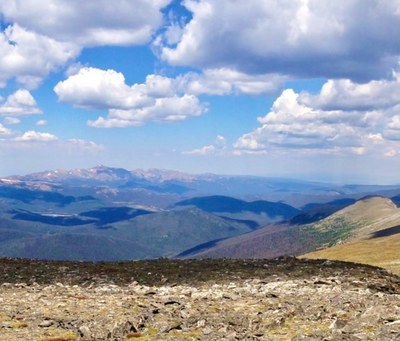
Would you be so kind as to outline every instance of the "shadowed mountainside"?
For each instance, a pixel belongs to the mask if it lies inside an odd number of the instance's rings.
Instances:
[[[339,245],[335,245],[331,247],[305,254],[303,257],[307,258],[318,259],[322,258],[327,259],[349,261],[375,265],[391,270],[395,273],[400,274],[400,209],[391,200],[382,198],[369,198],[358,205],[357,209],[347,213],[349,218],[360,226],[350,239]],[[368,205],[372,200],[376,205]],[[365,213],[360,217],[361,211]]]
[[[249,202],[225,196],[209,196],[205,197],[198,197],[182,201],[175,204],[178,206],[194,206],[208,212],[223,212],[234,213],[246,211],[257,213],[265,213],[273,218],[278,217],[285,219],[292,217],[297,214],[299,210],[289,205],[283,203],[263,201],[262,200]]]
[[[380,243],[382,251],[386,244],[387,258],[384,263],[400,261],[400,256],[397,239],[399,235],[392,229],[400,224],[400,209],[389,198],[375,197],[368,197],[353,204],[317,222],[301,225],[276,224],[267,226],[251,233],[215,242],[208,248],[197,248],[184,252],[179,256],[200,258],[217,257],[247,258],[249,257],[268,258],[286,255],[298,255],[314,251],[320,248],[325,249],[338,244],[362,241],[363,251],[371,255],[375,254],[375,258],[380,258],[379,253],[375,253],[375,248]],[[339,259],[357,261],[363,261],[363,258],[352,258],[352,248],[346,249],[346,244],[332,248],[332,250],[342,250],[343,255],[347,254],[351,258],[336,258]],[[313,257],[318,254],[318,258],[330,258],[322,251],[318,251]],[[392,236],[376,238],[377,234],[388,233],[388,228]],[[371,241],[364,241],[373,238]],[[306,257],[311,256],[307,253]]]
[[[194,246],[219,238],[224,238],[245,233],[255,229],[247,222],[237,221],[232,219],[228,220],[200,210],[191,208],[169,211],[148,212],[120,207],[85,211],[83,219],[78,220],[79,225],[68,226],[69,223],[76,223],[77,216],[66,217],[62,216],[49,216],[29,213],[29,220],[13,220],[5,218],[0,219],[0,255],[5,256],[65,260],[112,260],[145,259],[172,256]],[[60,225],[51,225],[56,221]],[[26,218],[19,215],[19,219]]]
[[[227,196],[213,195],[215,196],[196,197],[175,203],[175,206],[180,207],[196,207],[204,211],[216,214],[227,218],[236,219],[245,219],[253,221],[260,226],[264,225],[268,223],[290,219],[299,213],[299,210],[287,204],[279,202],[271,202],[262,200],[252,201],[250,202]]]
[[[367,192],[390,192],[395,202],[399,192],[397,186],[370,186],[348,185],[344,186],[301,181],[245,176],[191,175],[167,170],[129,171],[124,169],[99,166],[88,169],[58,170],[0,179],[0,255],[11,256],[65,259],[121,259],[169,257],[184,253],[185,257],[194,256],[214,250],[212,256],[253,257],[274,257],[282,255],[301,254],[335,245],[350,238],[361,238],[362,234],[378,232],[380,228],[391,228],[397,226],[395,218],[382,225],[383,219],[375,221],[370,217],[366,218],[367,222],[339,214],[357,198]],[[286,203],[261,200],[267,197],[296,198],[296,202],[308,203],[302,212]],[[45,250],[46,242],[53,247],[52,251]],[[318,198],[317,203],[309,203],[311,198]],[[374,212],[375,208],[366,207],[367,212]],[[230,238],[241,235],[237,240]],[[119,250],[111,250],[119,245]]]
[[[357,200],[350,198],[342,198],[344,199],[339,199],[326,203],[313,203],[306,205],[302,207],[302,211],[291,219],[289,220],[290,224],[306,224],[315,222],[325,218],[338,211],[350,205],[354,204]]]

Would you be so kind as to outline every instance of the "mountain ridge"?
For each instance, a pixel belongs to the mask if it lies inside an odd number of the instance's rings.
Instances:
[[[261,226],[271,222],[285,220],[289,219],[296,215],[301,211],[287,204],[279,202],[272,202],[263,200],[247,201],[231,197],[218,195],[213,196],[194,197],[176,203],[175,206],[180,207],[196,207],[204,211],[213,213],[223,217],[234,219],[245,216],[249,220],[253,220]]]
[[[300,225],[280,224],[270,224],[253,232],[215,242],[209,249],[202,249],[197,253],[182,253],[186,257],[205,258],[222,257],[247,258],[252,256],[256,258],[268,258],[286,255],[299,255],[306,254],[305,258],[311,252],[320,248],[325,249],[339,244],[372,238],[374,233],[385,230],[394,226],[400,225],[400,210],[391,199],[380,197],[368,197],[346,207],[319,221],[309,224]]]
[[[250,175],[219,175],[210,173],[198,174],[191,174],[173,170],[157,169],[142,170],[144,169],[128,170],[123,168],[102,166],[70,170],[60,169],[33,173],[25,175],[15,175],[0,179],[0,185],[23,183],[27,186],[36,188],[60,190],[60,186],[71,195],[77,192],[87,190],[91,186],[93,190],[90,194],[100,193],[103,199],[118,200],[124,200],[117,197],[125,198],[132,197],[143,198],[147,196],[146,204],[152,205],[151,200],[158,200],[164,207],[185,199],[198,196],[221,195],[230,196],[249,201],[262,200],[285,203],[295,207],[300,208],[311,203],[326,203],[345,198],[358,199],[366,195],[377,194],[394,197],[400,195],[400,185],[353,185],[333,184],[320,182]]]
[[[172,257],[183,254],[187,257],[198,257],[200,250],[204,257],[212,248],[219,251],[212,256],[228,257],[277,257],[285,255],[299,255],[356,239],[383,237],[390,237],[397,234],[398,216],[397,216],[400,188],[393,186],[373,186],[351,185],[340,186],[310,182],[249,176],[191,175],[174,171],[157,169],[129,171],[122,168],[99,166],[87,169],[48,171],[0,179],[0,254],[7,256],[10,251],[21,250],[20,256],[27,255],[23,245],[36,245],[44,250],[46,240],[59,249],[59,255],[68,254],[68,248],[64,248],[63,238],[74,241],[75,254],[89,255],[84,249],[90,248],[90,235],[93,241],[93,259],[99,259],[95,254],[96,248],[103,243],[105,251],[123,241],[125,252],[113,253],[122,259],[154,257]],[[393,199],[376,197],[390,192]],[[139,254],[128,250],[141,248],[146,251]],[[297,207],[287,203],[295,197]]]

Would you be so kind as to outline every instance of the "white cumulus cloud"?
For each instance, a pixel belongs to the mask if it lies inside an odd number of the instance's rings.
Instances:
[[[92,141],[88,141],[88,140],[73,138],[75,139],[70,139],[67,141],[67,145],[69,145],[82,151],[102,151],[104,150],[104,146],[102,145],[100,145]]]
[[[182,154],[187,155],[200,155],[221,154],[225,151],[226,147],[226,139],[222,135],[218,135],[215,140],[214,144],[203,146],[204,147],[194,149],[190,151],[186,151],[182,152]]]
[[[240,137],[234,145],[238,153],[255,152],[270,152],[278,150],[292,150],[322,153],[340,152],[345,151],[359,155],[379,150],[388,155],[392,155],[391,150],[396,147],[396,141],[400,140],[400,115],[399,78],[397,74],[393,79],[357,84],[347,80],[328,80],[322,87],[320,93],[312,94],[305,92],[297,93],[291,89],[286,89],[275,101],[270,110],[265,116],[258,119],[262,126]]]
[[[166,122],[170,121],[183,120],[190,117],[200,115],[206,111],[205,105],[200,102],[197,96],[204,94],[220,95],[239,94],[248,94],[252,95],[270,93],[281,87],[286,77],[275,75],[259,75],[254,76],[227,69],[206,70],[201,73],[190,72],[173,78],[152,74],[148,75],[144,83],[137,83],[130,86],[126,82],[123,74],[114,70],[106,70],[90,67],[83,67],[71,73],[67,79],[58,83],[54,89],[60,101],[69,103],[75,106],[88,109],[109,110],[109,117],[100,117],[94,121],[90,121],[89,125],[93,127],[116,127],[137,126],[149,121]]]
[[[0,136],[6,135],[10,135],[12,133],[11,130],[5,127],[0,123]]]
[[[36,122],[36,126],[43,126],[47,125],[47,121],[45,120],[39,120]]]
[[[384,132],[385,137],[392,140],[396,141],[400,141],[400,114],[392,117],[386,128]],[[397,107],[397,112],[400,112],[400,103]]]
[[[19,136],[15,138],[16,141],[25,142],[49,142],[56,141],[58,140],[57,136],[54,135],[50,133],[44,133],[31,130],[26,132]]]
[[[0,82],[4,87],[9,79],[16,78],[18,82],[27,88],[34,88],[38,86],[44,77],[78,55],[80,50],[75,44],[71,43],[60,42],[46,36],[29,31],[17,24],[9,25],[3,32],[0,32]]]
[[[18,124],[22,121],[19,118],[15,117],[5,117],[4,119],[4,123],[8,125],[13,125]]]
[[[308,78],[312,77],[345,78],[360,81],[390,77],[392,69],[397,68],[400,54],[400,35],[395,33],[393,29],[400,26],[400,8],[398,0],[336,0],[295,0],[291,1],[269,0],[232,1],[228,0],[186,0],[182,3],[192,14],[192,18],[183,28],[178,42],[172,41],[166,36],[161,35],[156,41],[162,59],[174,65],[187,65],[210,69],[223,67],[250,74],[276,73],[298,77]]]
[[[305,93],[302,96],[302,101],[306,104],[311,104],[316,107],[326,110],[370,110],[390,108],[400,103],[400,72],[395,72],[391,78],[384,80],[375,80],[362,84],[355,83],[348,79],[334,80],[328,80],[322,87],[320,94],[316,95],[312,95]]]
[[[169,4],[170,0],[137,0],[133,1],[119,0],[112,1],[104,0],[91,1],[69,0],[0,0],[0,18],[7,26],[0,33],[0,87],[5,87],[8,81],[14,78],[25,87],[31,89],[36,88],[48,74],[64,66],[75,59],[84,47],[105,46],[128,46],[142,44],[146,44],[163,22],[162,8]]]
[[[75,106],[92,109],[104,109],[111,108],[126,109],[134,107],[139,107],[150,104],[152,100],[146,93],[144,85],[136,84],[131,87],[127,85],[123,74],[112,70],[103,70],[89,67],[85,67],[80,69],[78,73],[59,83],[55,86],[54,90],[61,101],[76,105]]]
[[[20,116],[36,114],[41,114],[42,112],[37,106],[37,104],[30,92],[24,89],[19,89],[14,93],[8,96],[5,102],[0,104],[0,115],[9,117],[14,116]],[[13,121],[17,124],[18,122]]]
[[[133,1],[119,0],[112,1],[106,0],[87,1],[75,0],[0,0],[0,11],[8,22],[15,22],[29,30],[62,42],[74,43],[82,47],[89,46],[116,45],[128,45],[143,44],[150,40],[153,33],[163,22],[162,8],[169,4],[172,0],[137,0]]]
[[[274,92],[282,86],[287,77],[276,74],[271,74],[251,75],[228,68],[220,68],[216,69],[206,69],[201,74],[193,72],[188,73],[177,77],[180,87],[184,88],[187,92],[197,95],[206,94],[217,95],[240,94],[252,95],[269,94]]]
[[[156,75],[147,76],[145,83],[137,84],[130,86],[126,84],[123,74],[112,70],[103,70],[95,68],[81,68],[78,73],[57,84],[54,89],[60,100],[80,107],[96,109],[105,109],[109,110],[108,118],[100,117],[94,121],[89,121],[89,126],[106,128],[117,127],[137,126],[149,121],[164,122],[177,121],[200,115],[206,111],[205,107],[196,96],[182,92],[178,90],[173,79]]]
[[[109,128],[118,127],[139,126],[150,121],[162,123],[185,120],[191,117],[198,116],[204,113],[206,109],[195,96],[186,94],[179,97],[177,96],[161,98],[157,98],[151,106],[136,108],[129,110],[113,109],[109,110],[109,114],[107,118],[100,117],[96,120],[87,122],[89,126],[97,128]]]

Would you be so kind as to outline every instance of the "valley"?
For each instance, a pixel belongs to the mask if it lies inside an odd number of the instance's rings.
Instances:
[[[399,274],[399,257],[397,252],[400,233],[399,186],[340,185],[258,177],[207,175],[194,175],[162,170],[129,170],[99,166],[90,169],[50,171],[0,179],[0,256],[39,259],[92,261],[111,261],[161,258],[274,258],[284,256],[337,259],[382,266]],[[376,250],[376,256],[369,250]]]

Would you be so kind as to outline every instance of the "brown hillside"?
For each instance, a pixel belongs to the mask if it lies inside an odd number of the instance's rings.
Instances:
[[[350,240],[357,240],[371,238],[375,232],[395,226],[400,225],[400,209],[389,198],[377,197],[371,197],[356,202],[356,203],[343,209],[324,220],[326,223],[338,217],[342,217],[346,222],[360,226],[354,232]]]
[[[301,257],[315,259],[326,259],[348,261],[379,266],[387,269],[397,274],[400,274],[400,210],[390,199],[376,197],[360,201],[353,205],[337,213],[337,215],[340,215],[348,222],[359,225],[348,242],[321,250],[308,253]],[[332,220],[333,216],[327,219]]]
[[[326,249],[339,244],[369,240],[375,237],[386,237],[385,233],[394,234],[393,229],[400,225],[400,209],[390,199],[381,197],[369,197],[361,200],[315,223],[302,225],[270,225],[256,231],[217,242],[209,248],[205,248],[186,255],[186,257],[205,258],[219,258],[223,257],[236,258],[271,258],[286,255],[302,255],[320,249]],[[387,252],[386,257],[381,250],[376,256],[380,262],[369,260],[364,261],[362,256],[350,259],[356,262],[361,262],[387,267],[393,271],[392,262],[396,262],[397,252],[395,241],[396,237],[386,239],[390,245],[386,244],[382,241],[375,240],[368,243],[362,243],[365,254],[374,254],[373,248],[381,248]],[[352,251],[342,251],[347,254],[352,255]],[[345,258],[337,258],[349,260]]]
[[[305,254],[305,255],[300,258],[319,259],[326,259],[348,261],[357,263],[368,264],[381,267],[389,270],[398,275],[400,275],[400,233],[394,235],[390,236],[352,242]]]

